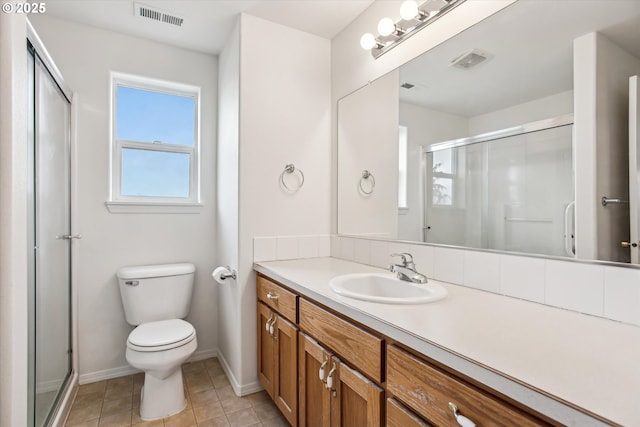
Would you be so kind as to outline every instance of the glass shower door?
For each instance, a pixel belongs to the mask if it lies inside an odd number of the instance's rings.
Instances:
[[[48,425],[71,373],[71,276],[70,169],[70,104],[36,54],[30,59],[32,83],[33,147],[31,151],[33,164],[33,231],[34,253],[32,264],[35,272],[32,276],[32,347],[31,351],[34,387],[33,407],[34,413],[34,427]]]

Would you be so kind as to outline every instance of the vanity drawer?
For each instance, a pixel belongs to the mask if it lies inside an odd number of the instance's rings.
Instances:
[[[387,399],[387,403],[386,407],[387,413],[386,423],[387,427],[431,427],[431,426],[419,418],[404,407],[394,399]]]
[[[387,391],[430,422],[439,426],[458,426],[452,411],[449,407],[449,402],[455,403],[460,414],[468,418],[479,426],[533,426],[548,425],[543,422],[530,417],[512,406],[462,381],[397,347],[392,345],[387,347]]]
[[[257,278],[257,298],[275,311],[283,316],[292,323],[296,323],[297,319],[297,295],[293,293],[272,281],[260,275]]]
[[[299,324],[300,328],[333,351],[342,359],[346,361],[361,372],[367,375],[375,381],[382,382],[383,377],[382,370],[382,359],[384,340],[356,326],[301,298],[300,303]]]

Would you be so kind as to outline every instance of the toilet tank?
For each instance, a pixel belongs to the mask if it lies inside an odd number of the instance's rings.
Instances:
[[[168,264],[121,267],[117,272],[120,292],[126,319],[129,324],[134,325],[155,321],[172,319],[185,318],[189,313],[192,297],[194,281],[195,266],[189,263]]]

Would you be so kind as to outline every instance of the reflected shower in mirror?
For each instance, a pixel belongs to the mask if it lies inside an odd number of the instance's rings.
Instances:
[[[339,101],[338,106],[338,233],[345,235],[374,237],[523,253],[628,262],[631,254],[620,242],[629,241],[629,205],[601,205],[602,196],[629,200],[629,78],[640,73],[640,0],[559,1],[533,0],[519,1]],[[357,181],[364,168],[376,175],[376,193],[365,197],[357,191]]]

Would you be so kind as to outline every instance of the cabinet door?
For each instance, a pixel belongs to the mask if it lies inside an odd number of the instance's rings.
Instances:
[[[330,356],[323,348],[312,339],[303,333],[299,333],[299,355],[298,359],[299,367],[299,408],[299,427],[330,427],[331,423],[330,414],[330,395],[319,375],[321,368],[325,362],[323,370],[325,378],[329,370]]]
[[[383,390],[360,373],[350,368],[334,357],[332,365],[337,366],[337,370],[333,374],[331,396],[331,410],[332,426],[349,427],[374,427],[384,425],[382,416]]]
[[[274,394],[273,398],[277,406],[281,411],[292,426],[297,427],[297,407],[297,349],[298,329],[283,317],[277,316],[275,323],[275,332],[274,336],[275,344],[275,380],[273,392]]]
[[[274,341],[268,329],[268,323],[272,321],[275,314],[266,306],[262,303],[258,303],[257,310],[257,326],[258,348],[258,373],[259,379],[266,391],[273,400],[274,396],[275,368],[274,357]]]

